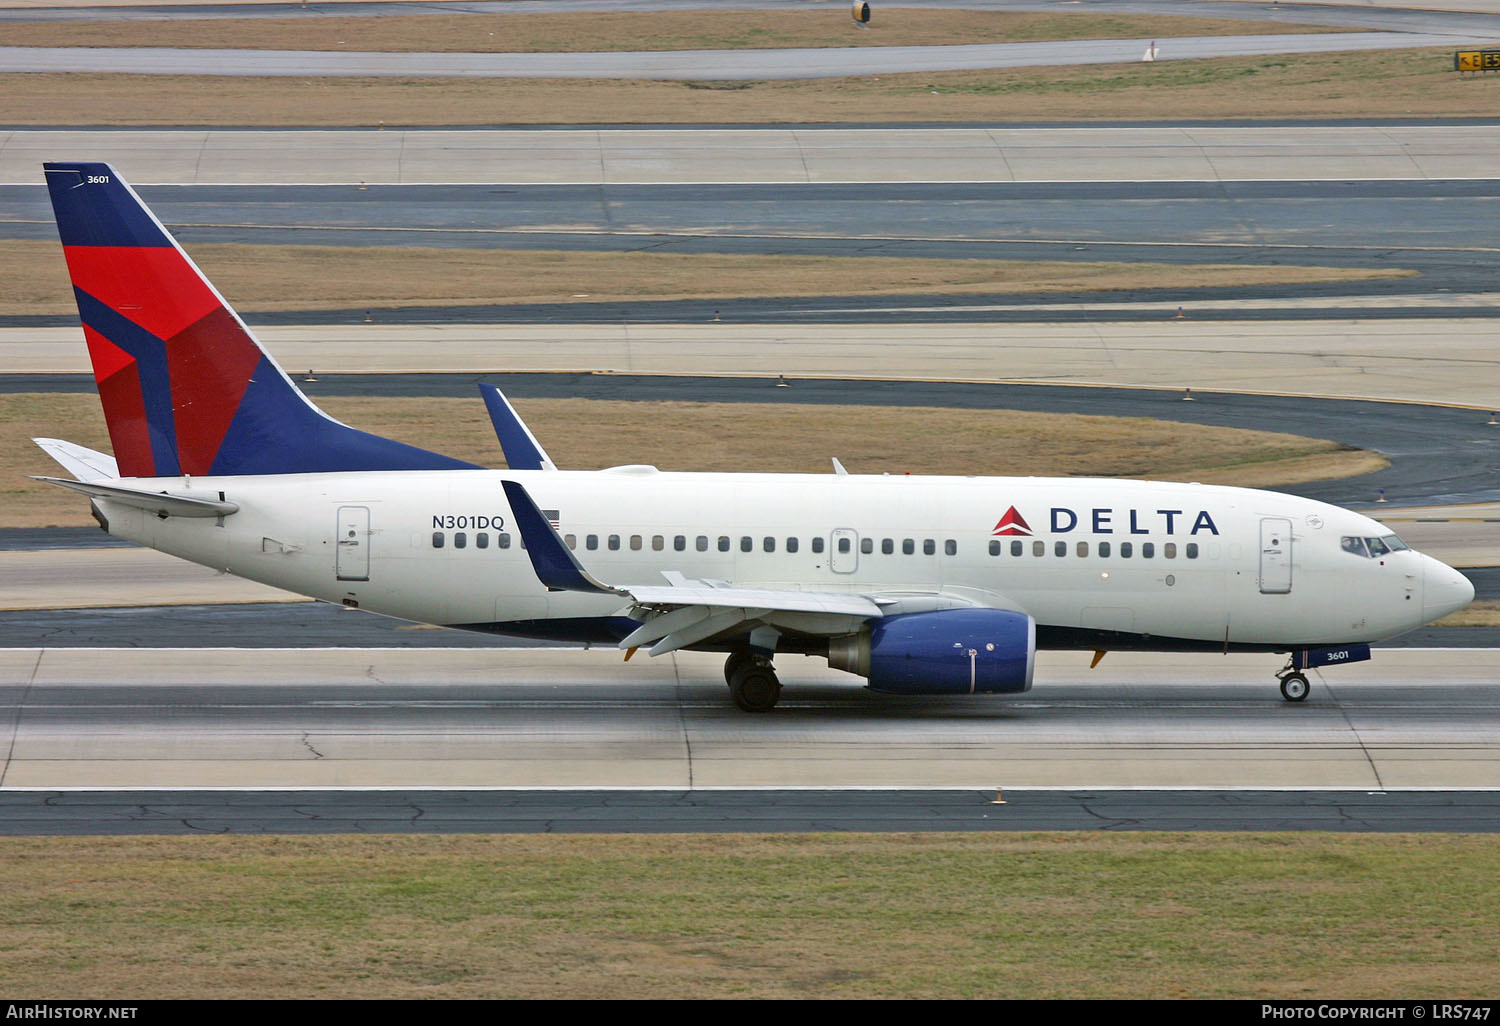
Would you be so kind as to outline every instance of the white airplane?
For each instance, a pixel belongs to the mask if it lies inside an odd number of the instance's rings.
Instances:
[[[1032,687],[1036,649],[1126,650],[1288,653],[1279,677],[1286,700],[1306,699],[1310,667],[1370,658],[1368,644],[1433,621],[1470,603],[1474,587],[1451,567],[1410,549],[1378,522],[1335,506],[1270,491],[1137,480],[850,475],[836,462],[830,475],[671,473],[646,465],[577,472],[558,469],[496,389],[484,392],[511,469],[489,470],[358,431],[329,418],[306,399],[126,183],[105,163],[48,163],[46,175],[114,450],[113,457],[58,440],[37,439],[75,478],[46,480],[89,496],[96,520],[109,533],[203,565],[321,600],[414,621],[476,631],[606,645],[658,655],[682,649],[722,651],[733,701],[745,711],[770,711],[781,693],[772,657],[789,652],[822,657],[883,693],[935,695],[1017,693]]]

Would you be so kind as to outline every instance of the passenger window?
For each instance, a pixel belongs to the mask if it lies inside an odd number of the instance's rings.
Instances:
[[[822,553],[825,547],[825,543],[823,537],[819,536],[815,536],[811,542],[813,553]]]
[[[686,536],[678,535],[674,537],[673,543],[674,551],[682,552],[686,550],[687,541]]]
[[[871,554],[874,548],[873,539],[869,537],[861,538],[860,549],[863,554]]]
[[[1143,542],[1141,546],[1141,558],[1154,558],[1154,543],[1148,542]]]
[[[507,533],[503,532],[497,535],[497,543],[499,548],[504,549],[509,549],[511,542],[511,536]]]
[[[1076,554],[1080,557],[1087,557],[1089,553],[1089,543],[1081,541],[1076,544]]]
[[[923,553],[926,555],[934,555],[936,551],[936,544],[934,539],[924,539],[923,544]]]
[[[1176,543],[1169,542],[1163,544],[1163,557],[1169,559],[1176,558],[1177,552],[1177,548]]]
[[[1033,555],[1036,557],[1041,557],[1045,555],[1046,548],[1044,542],[1040,540],[1033,541]]]
[[[653,551],[663,551],[665,547],[665,540],[663,536],[659,535],[652,536],[651,546]]]
[[[576,535],[572,534],[567,534],[564,539],[565,543],[570,550],[576,550]]]
[[[489,538],[488,534],[484,532],[476,533],[475,541],[476,547],[480,549],[487,549],[489,546]]]
[[[1013,540],[1011,543],[1011,556],[1020,556],[1023,554],[1024,548],[1023,542],[1019,540]]]
[[[1120,546],[1120,558],[1130,558],[1133,554],[1133,543],[1129,542],[1122,542]]]
[[[740,542],[740,550],[747,553],[753,551],[753,539],[749,536],[742,536]]]
[[[591,534],[586,537],[586,549],[592,551],[598,549],[598,536],[594,534]]]
[[[1067,553],[1067,543],[1064,541],[1057,541],[1054,545],[1054,552],[1057,557],[1065,557]]]
[[[1098,545],[1098,556],[1105,559],[1111,555],[1111,543],[1107,541],[1101,541]]]
[[[840,553],[846,554],[851,551],[851,542],[849,538],[845,537],[840,537],[838,541],[838,549]]]
[[[786,538],[785,550],[789,553],[797,553],[799,549],[799,542],[797,537],[794,536]]]
[[[436,549],[443,548],[445,543],[445,534],[442,532],[433,532],[432,537],[432,547]]]
[[[700,536],[696,536],[696,550],[700,552],[708,551],[709,545],[709,540],[707,536]]]
[[[719,536],[717,546],[719,552],[726,552],[730,551],[731,543],[731,539],[727,536]]]
[[[992,556],[996,556],[1000,555],[1002,546],[998,540],[991,540],[989,543],[989,554]]]
[[[1185,547],[1186,558],[1191,559],[1197,559],[1199,556],[1199,547],[1197,543],[1188,543]]]
[[[957,545],[956,540],[950,539],[945,541],[945,554],[949,556],[955,556],[957,552]]]
[[[608,549],[612,551],[616,551],[620,549],[621,545],[621,539],[619,535],[612,535],[608,535],[607,544]]]
[[[461,549],[467,547],[467,537],[465,532],[456,532],[454,536],[454,547],[457,549]]]
[[[643,543],[642,535],[631,535],[629,543],[630,549],[633,551],[638,551],[642,549]]]
[[[908,538],[903,540],[902,545],[902,553],[906,555],[914,554],[915,550],[915,545],[913,539]]]
[[[894,553],[894,540],[890,538],[882,539],[881,548],[882,553],[888,555]]]
[[[776,541],[774,537],[766,536],[763,540],[763,551],[769,553],[774,553],[776,550]]]

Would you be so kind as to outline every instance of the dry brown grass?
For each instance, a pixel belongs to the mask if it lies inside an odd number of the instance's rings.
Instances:
[[[937,45],[1080,39],[1261,34],[1336,31],[1345,29],[1290,26],[1264,21],[1144,15],[1138,16],[881,8],[866,29],[854,25],[844,4],[816,11],[665,11],[646,13],[476,14],[367,17],[336,16],[238,19],[191,19],[144,22],[103,21],[15,22],[5,24],[5,46],[161,47],[406,52],[554,52]]]
[[[1500,626],[1500,600],[1476,600],[1464,609],[1450,615],[1432,625],[1438,627],[1493,627]]]
[[[787,296],[1089,291],[1169,287],[1180,289],[1402,277],[1416,273],[1405,270],[1247,265],[1167,265],[1144,263],[974,260],[719,254],[687,254],[356,247],[206,244],[192,246],[192,257],[238,310],[251,311],[439,305],[594,302],[620,300]],[[70,314],[76,312],[60,247],[50,241],[0,240],[0,314]]]
[[[1492,115],[1500,102],[1500,76],[1461,78],[1452,71],[1451,48],[1385,52],[1226,58],[1089,67],[1008,69],[794,81],[715,83],[579,80],[266,78],[68,74],[0,75],[0,96],[6,97],[4,121],[17,125],[392,126],[541,124],[767,122],[779,123],[908,122],[1160,119],[1165,111],[1178,119],[1378,117]]]
[[[1490,835],[1077,833],[997,833],[856,835],[434,836],[15,838],[0,839],[0,893],[6,894],[0,989],[29,998],[672,998],[676,997],[1449,999],[1493,990],[1497,849]]]
[[[1386,461],[1377,454],[1292,435],[1192,425],[1145,419],[929,408],[518,399],[514,405],[561,467],[580,469],[649,462],[665,470],[829,473],[835,455],[854,473],[1115,476],[1262,486],[1356,475],[1380,469]],[[105,452],[110,449],[97,399],[84,395],[0,395],[0,527],[90,524],[86,503],[73,494],[28,479],[27,475],[59,475],[59,468],[27,439],[58,436]],[[486,412],[477,395],[473,399],[329,398],[316,400],[328,413],[354,426],[485,466],[505,465]]]

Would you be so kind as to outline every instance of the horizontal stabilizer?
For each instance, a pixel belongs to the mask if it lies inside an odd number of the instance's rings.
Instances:
[[[112,456],[64,440],[47,438],[34,438],[33,441],[66,470],[79,480],[87,482],[117,480],[120,476],[117,463]]]
[[[237,503],[176,495],[91,481],[79,481],[33,475],[33,479],[85,494],[93,498],[102,499],[145,510],[163,518],[173,516],[181,517],[204,518],[227,516],[239,511]]]

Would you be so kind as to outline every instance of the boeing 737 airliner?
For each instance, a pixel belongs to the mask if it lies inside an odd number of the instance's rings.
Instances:
[[[835,469],[827,475],[670,473],[645,465],[582,472],[557,469],[497,389],[484,390],[510,469],[489,470],[352,429],[324,415],[299,391],[129,186],[105,163],[48,163],[46,176],[114,451],[113,457],[54,439],[37,440],[75,479],[43,479],[89,496],[96,520],[109,533],[203,565],[326,601],[414,621],[475,631],[612,645],[657,656],[684,648],[728,653],[724,673],[739,708],[767,712],[781,694],[772,659],[785,652],[816,655],[887,693],[939,695],[1024,692],[1031,687],[1038,648],[1113,649],[1281,652],[1289,657],[1279,675],[1284,698],[1298,702],[1308,695],[1307,668],[1369,658],[1368,644],[1438,619],[1472,601],[1472,584],[1449,566],[1410,549],[1380,523],[1338,507],[1269,491],[1115,479],[862,476]]]

